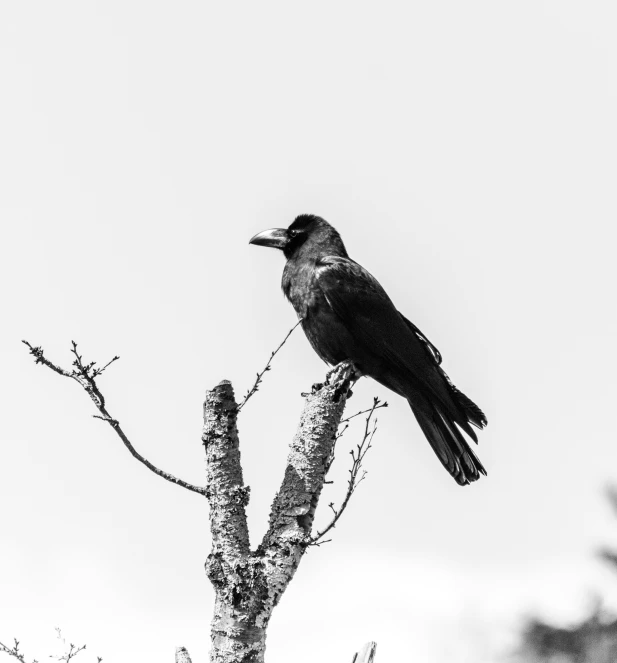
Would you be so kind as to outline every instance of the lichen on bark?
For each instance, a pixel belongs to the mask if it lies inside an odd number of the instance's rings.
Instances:
[[[216,592],[215,610],[212,625],[212,647],[210,657],[211,663],[263,663],[267,626],[273,610],[296,572],[309,541],[313,521],[341,419],[354,375],[353,366],[346,364],[337,367],[330,373],[326,382],[307,396],[298,429],[291,443],[284,478],[273,503],[267,532],[256,551],[250,549],[245,507],[249,498],[249,488],[244,486],[240,456],[237,420],[238,409],[231,384],[226,380],[207,393],[204,405],[204,425],[202,439],[205,447],[207,484],[205,493],[210,505],[210,526],[212,538],[212,550],[206,563],[206,572]]]

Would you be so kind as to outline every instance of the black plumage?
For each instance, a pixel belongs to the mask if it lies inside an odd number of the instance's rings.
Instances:
[[[321,217],[301,214],[287,229],[274,229],[262,232],[252,238],[251,243],[281,249],[287,259],[282,277],[282,289],[302,321],[302,326],[312,347],[325,362],[334,365],[342,361],[351,360],[359,372],[372,378],[407,399],[421,428],[441,462],[459,484],[464,485],[476,480],[486,471],[466,441],[463,431],[477,443],[477,437],[470,424],[482,429],[488,421],[480,408],[454,386],[441,366],[441,354],[422,332],[398,311],[378,281],[364,268],[349,257],[339,233]]]

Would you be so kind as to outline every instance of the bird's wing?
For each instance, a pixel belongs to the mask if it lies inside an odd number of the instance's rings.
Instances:
[[[330,306],[357,342],[372,354],[388,361],[392,370],[403,377],[421,391],[427,390],[440,400],[444,397],[442,380],[434,369],[441,357],[436,349],[417,328],[400,314],[378,281],[360,265],[351,259],[335,256],[327,256],[317,263],[315,274],[316,281]]]
[[[486,423],[485,415],[473,402],[456,389],[440,366],[441,355],[421,331],[400,314],[378,281],[362,267],[350,259],[339,257],[328,257],[317,262],[315,279],[329,305],[355,341],[355,351],[363,356],[359,358],[371,364],[372,368],[367,374],[407,398],[425,435],[443,464],[459,483],[464,484],[477,479],[484,469],[458,429],[457,424],[477,443],[477,437],[468,422],[482,428]]]
[[[440,352],[434,344],[428,339],[426,335],[422,333],[420,329],[399,312],[399,313],[407,325],[426,346],[430,351],[436,363],[439,365],[442,363],[442,356]]]

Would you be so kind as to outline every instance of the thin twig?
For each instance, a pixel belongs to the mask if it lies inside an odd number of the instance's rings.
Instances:
[[[119,356],[115,356],[104,366],[102,368],[98,369],[95,370],[95,377],[103,373],[109,366],[120,358]]]
[[[377,421],[375,419],[371,428],[371,420],[376,409],[384,406],[376,396],[372,407],[363,413],[369,412],[366,419],[364,433],[361,442],[357,445],[355,450],[350,451],[352,461],[346,494],[341,505],[338,509],[334,507],[334,503],[330,502],[329,506],[333,513],[333,516],[330,522],[323,530],[319,531],[313,536],[308,539],[307,545],[321,545],[331,540],[322,540],[327,533],[336,526],[338,521],[345,510],[353,494],[361,482],[365,479],[367,472],[362,469],[362,464],[365,457],[372,445],[372,441],[377,428]],[[347,424],[343,430],[343,432],[347,429]]]
[[[350,420],[367,413],[371,413],[378,409],[388,407],[388,402],[379,402],[376,406],[362,410],[346,418],[341,420],[342,428],[337,431],[335,438],[335,444],[333,445],[331,455],[327,462],[326,474],[328,472],[333,463],[335,458],[336,446],[341,438],[348,429]],[[325,482],[329,484],[333,482]]]
[[[74,645],[73,643],[69,643],[68,647],[65,639],[62,635],[61,628],[56,627],[57,636],[60,641],[64,644],[65,650],[64,654],[60,656],[55,656],[56,660],[61,661],[68,663],[74,658],[82,651],[86,649],[86,645],[78,646]],[[98,660],[101,661],[102,660],[99,656]]]
[[[19,641],[14,637],[14,644],[12,649],[0,642],[0,652],[6,653],[20,661],[22,663],[26,663],[25,655],[19,651]],[[35,660],[33,663],[37,663]]]
[[[86,649],[86,645],[78,646],[71,643],[67,644],[66,640],[63,636],[60,628],[56,627],[57,637],[64,644],[65,651],[63,655],[50,656],[50,658],[54,658],[58,661],[68,663],[80,653]],[[96,663],[100,663],[104,660],[99,656]]]
[[[256,374],[256,380],[252,387],[248,391],[241,403],[238,406],[237,411],[239,412],[250,398],[257,392],[264,376],[266,372],[270,370],[272,360],[284,345],[293,332],[301,323],[303,319],[300,319],[288,333],[280,344],[272,353],[264,369],[260,372]]]
[[[158,468],[136,451],[132,444],[120,426],[119,422],[108,413],[105,403],[105,399],[95,380],[110,364],[117,360],[117,356],[101,368],[95,368],[97,362],[85,363],[79,353],[77,344],[73,341],[71,351],[75,358],[73,362],[74,370],[68,371],[56,365],[45,357],[43,349],[38,346],[33,346],[24,339],[23,343],[28,347],[30,352],[35,358],[36,364],[41,363],[59,374],[72,379],[79,383],[89,396],[102,415],[92,415],[107,422],[113,428],[133,457],[143,464],[154,473],[169,481],[186,489],[204,495],[205,488],[186,482],[165,471]]]
[[[389,406],[388,402],[380,402],[376,407],[372,407],[358,412],[346,418],[341,420],[341,424],[345,424],[354,418],[381,408],[385,408]],[[338,436],[342,436],[342,433]]]

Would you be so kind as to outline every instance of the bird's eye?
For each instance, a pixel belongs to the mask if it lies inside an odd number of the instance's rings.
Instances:
[[[299,231],[297,230],[290,230],[289,229],[288,234],[290,238],[294,238],[299,235]]]

